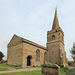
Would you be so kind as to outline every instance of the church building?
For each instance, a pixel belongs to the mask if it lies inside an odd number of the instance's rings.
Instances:
[[[7,59],[7,64],[14,65],[23,66],[21,67],[31,66],[35,66],[33,65],[38,66],[39,66],[44,63],[44,61],[48,60],[45,58],[49,57],[47,55],[47,49],[46,48],[35,43],[26,39],[20,37],[14,34],[14,35],[8,45],[8,50],[7,54],[8,52],[7,56],[8,54]]]
[[[65,66],[67,65],[67,61],[66,54],[64,46],[64,33],[60,26],[59,25],[57,14],[57,10],[56,8],[55,13],[53,24],[51,31],[48,31],[47,34],[47,42],[46,46],[47,44],[46,48],[33,42],[19,36],[18,37],[15,33],[14,35],[10,41],[7,47],[8,47],[7,56],[7,64],[14,65],[23,66],[21,67],[32,66],[39,66],[45,63],[45,62],[50,63],[48,62],[55,64],[57,64],[61,66]]]

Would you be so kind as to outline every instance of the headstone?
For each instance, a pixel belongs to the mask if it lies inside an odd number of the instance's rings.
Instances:
[[[72,69],[66,72],[66,75],[75,75],[75,68]]]
[[[42,71],[41,75],[59,75],[60,69],[58,65],[52,64],[43,64],[42,67]]]

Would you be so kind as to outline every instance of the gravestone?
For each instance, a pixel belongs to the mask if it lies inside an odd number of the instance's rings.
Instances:
[[[66,72],[66,75],[75,75],[75,68],[72,69]]]
[[[59,75],[60,69],[61,68],[57,65],[53,64],[43,64],[42,67],[42,71],[41,75]]]

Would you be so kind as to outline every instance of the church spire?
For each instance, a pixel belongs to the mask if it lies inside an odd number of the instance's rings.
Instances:
[[[55,29],[56,29],[60,26],[59,25],[57,14],[57,8],[56,6],[55,13],[54,19],[53,23],[52,30]]]

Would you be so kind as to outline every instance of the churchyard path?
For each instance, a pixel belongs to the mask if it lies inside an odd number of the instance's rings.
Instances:
[[[37,70],[41,70],[41,68],[27,68],[19,69],[17,70],[12,68],[11,71],[8,67],[9,71],[0,71],[0,73],[7,73],[16,72],[27,71]]]

